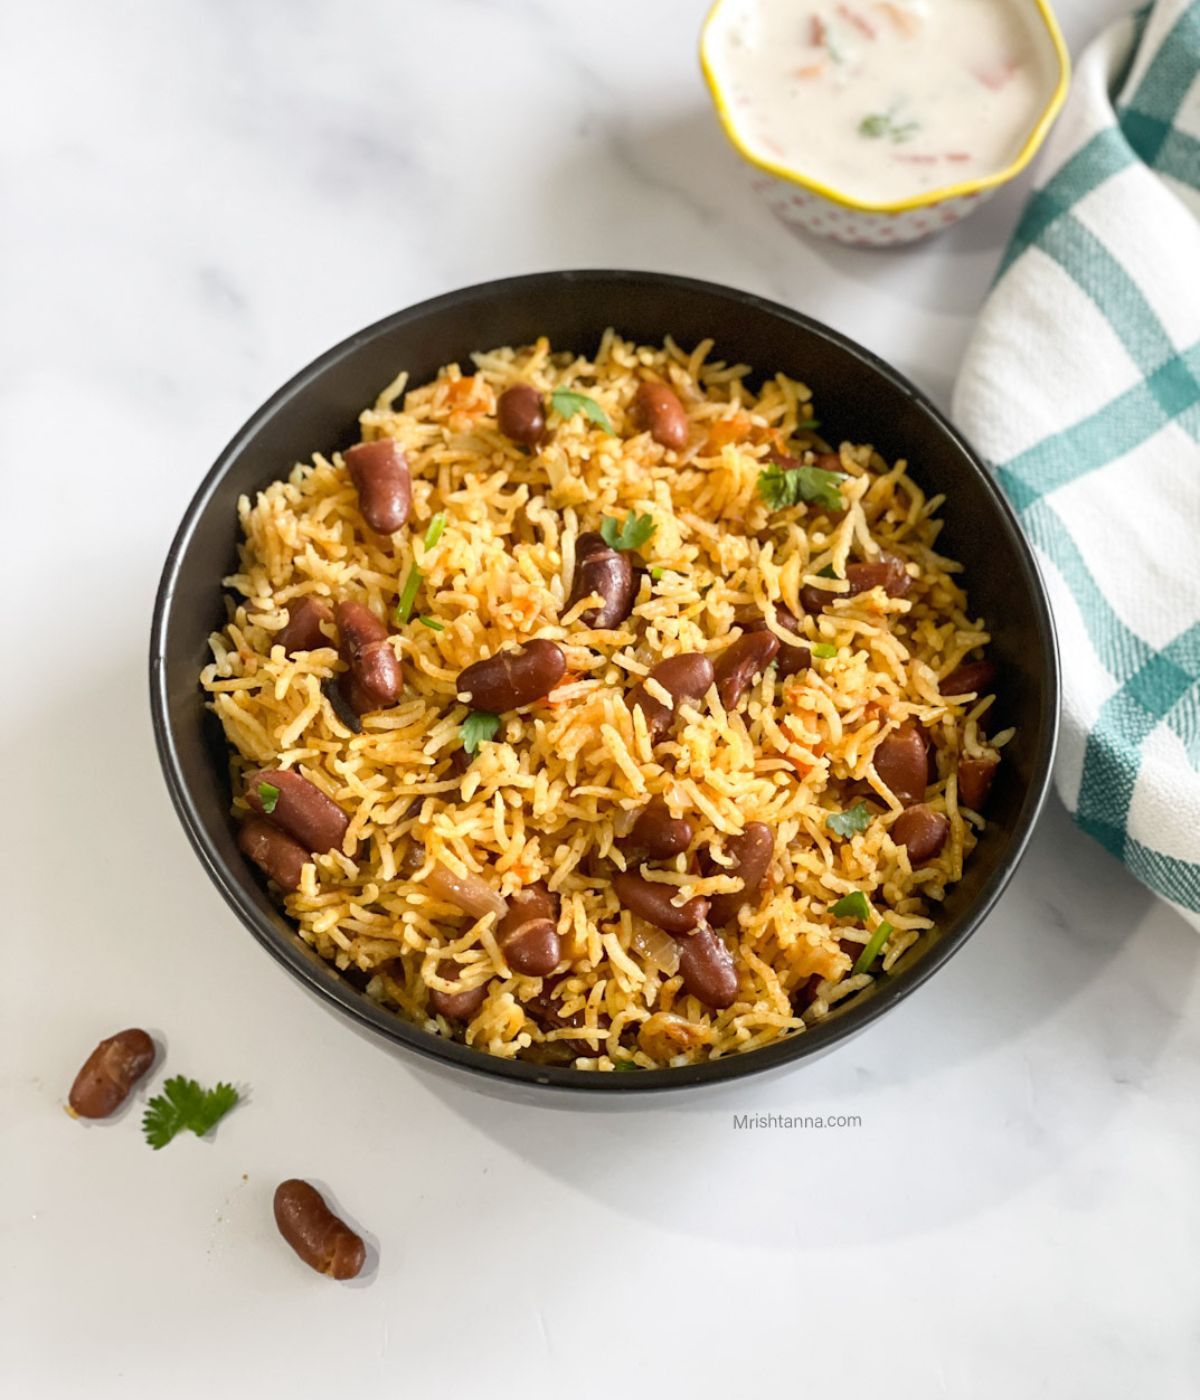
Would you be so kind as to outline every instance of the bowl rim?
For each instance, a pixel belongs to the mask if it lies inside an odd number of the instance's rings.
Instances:
[[[737,128],[709,48],[719,13],[728,0],[714,0],[702,25],[700,41],[700,65],[723,132],[738,154],[754,167],[843,208],[866,214],[891,216],[939,205],[947,201],[982,194],[1020,175],[1034,157],[1065,102],[1071,75],[1071,59],[1050,0],[1033,0],[1038,15],[1048,35],[1058,70],[1054,88],[1015,158],[1001,170],[974,179],[957,182],[900,201],[878,202],[860,199],[806,175],[791,166],[770,159],[753,150]]]
[[[171,801],[195,853],[225,901],[263,948],[320,998],[363,1027],[441,1067],[467,1070],[469,1079],[603,1095],[651,1093],[719,1083],[769,1071],[821,1053],[872,1023],[926,982],[967,941],[994,907],[1024,854],[1049,789],[1059,730],[1060,674],[1057,638],[1046,589],[1035,555],[1009,502],[971,447],[929,399],[903,375],[845,335],[800,312],[739,289],[674,274],[613,269],[575,269],[526,274],[479,283],[435,296],[369,324],[316,357],[257,408],[226,444],[198,486],[172,539],[157,587],[149,646],[149,681],[152,724],[157,752]],[[620,284],[716,296],[782,320],[848,353],[866,373],[879,376],[917,404],[981,480],[1002,526],[1012,539],[1046,652],[1044,721],[1031,768],[1031,779],[1003,857],[959,922],[899,977],[865,990],[842,1010],[808,1030],[753,1051],[675,1068],[607,1073],[500,1058],[431,1033],[372,1002],[304,946],[279,913],[273,921],[243,896],[243,884],[252,877],[243,861],[236,871],[215,845],[183,776],[170,714],[166,651],[180,564],[218,486],[260,429],[344,358],[399,326],[482,300],[518,299],[535,288],[576,282],[599,288]]]

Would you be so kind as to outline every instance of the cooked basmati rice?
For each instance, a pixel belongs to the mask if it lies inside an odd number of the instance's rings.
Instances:
[[[712,345],[639,347],[608,331],[593,360],[537,345],[475,354],[473,374],[451,364],[431,383],[409,390],[402,374],[361,417],[363,438],[393,437],[405,451],[414,482],[410,520],[390,538],[367,529],[341,456],[316,456],[238,507],[245,537],[226,624],[201,679],[231,746],[235,817],[246,817],[245,776],[263,765],[299,770],[351,817],[343,849],[315,857],[283,904],[304,938],[326,959],[369,976],[368,994],[437,1035],[456,1036],[490,1055],[560,1061],[599,1071],[721,1057],[798,1033],[874,980],[851,967],[880,919],[892,925],[876,975],[933,927],[937,906],[969,857],[983,819],[957,805],[957,758],[992,754],[1009,736],[986,737],[981,719],[993,699],[943,700],[937,682],[990,640],[955,580],[961,566],[937,553],[939,497],[926,498],[901,459],[890,466],[868,445],[841,444],[844,514],[805,504],[770,513],[755,488],[768,451],[829,451],[810,424],[814,407],[806,386],[777,374],[754,392],[747,367],[709,362]],[[684,991],[671,938],[619,907],[610,878],[628,865],[620,843],[640,809],[656,794],[696,826],[692,850],[644,872],[678,888],[680,900],[740,888],[723,845],[752,817],[774,829],[774,858],[765,890],[724,934],[739,974],[736,1003],[717,1012]],[[725,713],[713,687],[656,747],[627,692],[658,661],[682,651],[717,655],[737,634],[734,611],[778,602],[798,619],[796,635],[774,626],[781,640],[837,648],[786,679],[770,666],[735,713]],[[360,734],[345,725],[321,687],[346,669],[333,645],[288,657],[275,639],[302,595],[361,602],[390,622],[411,568],[423,576],[414,616],[390,637],[405,676],[400,702],[362,717]],[[479,873],[503,896],[541,880],[559,897],[563,959],[553,979],[514,975],[495,941],[495,914],[472,920],[427,885],[437,862],[456,874]],[[547,698],[507,715],[464,772],[451,765],[468,710],[456,697],[456,677],[469,663],[537,637],[560,644],[568,673]],[[578,535],[631,510],[654,517],[635,608],[613,632],[588,631],[569,598]],[[915,869],[888,831],[902,808],[871,765],[877,743],[911,717],[926,728],[938,767],[924,802],[949,818],[949,839],[936,859]],[[552,416],[549,440],[530,453],[497,431],[496,397],[512,383],[579,390],[601,405],[614,433],[583,415]],[[665,450],[631,419],[633,395],[646,377],[669,382],[688,410],[689,446]],[[914,580],[906,599],[875,589],[846,598],[845,565],[883,550],[904,559]],[[434,1014],[428,989],[455,992],[486,983],[486,1000],[465,1026]],[[826,823],[866,791],[877,803],[867,829],[841,840]],[[870,901],[869,926],[833,916],[829,906],[857,889]],[[806,616],[799,591],[812,583],[831,593],[824,613]],[[445,513],[445,531],[430,549],[422,542],[434,513]],[[707,849],[712,873],[702,876],[694,855]],[[454,981],[438,975],[447,958],[459,964]]]

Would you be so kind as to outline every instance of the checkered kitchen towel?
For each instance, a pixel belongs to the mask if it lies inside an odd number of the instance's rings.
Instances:
[[[1063,664],[1065,714],[1056,785],[1079,824],[1200,929],[1200,0],[1160,0],[1102,35],[1082,56],[1064,113],[1043,156],[1042,172],[983,310],[956,386],[954,416],[996,471],[1039,554],[1057,623]]]

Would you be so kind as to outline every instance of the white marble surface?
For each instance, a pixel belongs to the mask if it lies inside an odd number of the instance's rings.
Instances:
[[[1052,807],[1003,906],[952,964],[892,1016],[830,1057],[785,1077],[628,1115],[516,1109],[433,1081],[347,1029],[284,977],[238,925],[198,867],[171,812],[152,749],[143,672],[153,588],[170,535],[199,477],[236,425],[296,368],[349,331],[413,300],[478,279],[548,266],[629,264],[697,274],[771,295],[832,322],[895,361],[944,403],[962,345],[1023,196],[1014,188],[939,241],[902,254],[862,254],[794,238],[758,207],[709,116],[693,53],[701,0],[315,3],[42,3],[6,7],[0,58],[0,148],[7,211],[0,225],[0,451],[7,497],[2,555],[10,648],[4,710],[3,1220],[0,1391],[23,1397],[516,1395],[787,1394],[910,1397],[1192,1397],[1198,1394],[1198,942]],[[61,1112],[70,1077],[98,1036],[136,1022],[166,1038],[169,1071],[248,1081],[252,1095],[211,1141],[179,1140],[155,1156],[142,1143],[134,1111],[112,1126],[83,1129]],[[340,1288],[308,1272],[282,1247],[270,1219],[272,1187],[291,1173],[325,1181],[381,1247],[366,1285]],[[859,1129],[737,1133],[734,1112],[859,1114]],[[1074,47],[1122,3],[1059,0]]]

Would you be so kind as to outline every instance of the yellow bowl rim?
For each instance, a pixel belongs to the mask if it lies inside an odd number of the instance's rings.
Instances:
[[[993,174],[947,186],[891,204],[869,202],[854,198],[751,151],[736,128],[709,56],[709,39],[717,16],[726,0],[713,0],[701,30],[700,51],[701,68],[724,133],[736,150],[749,164],[845,208],[869,214],[894,215],[939,204],[949,200],[983,192],[1006,182],[1018,175],[1031,161],[1064,103],[1071,75],[1070,56],[1049,0],[1033,0],[1050,39],[1058,65],[1058,78],[1051,96],[1017,156],[1007,167]]]

